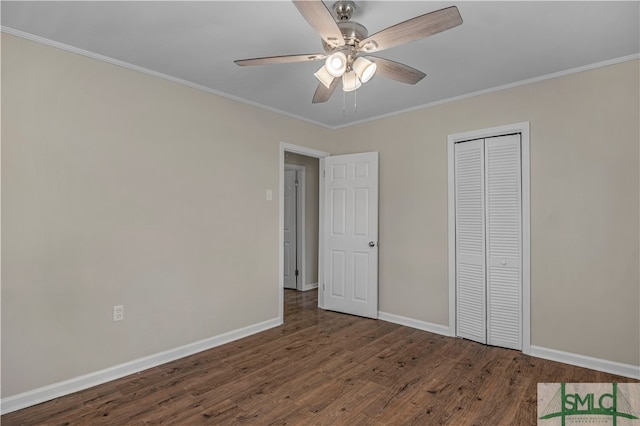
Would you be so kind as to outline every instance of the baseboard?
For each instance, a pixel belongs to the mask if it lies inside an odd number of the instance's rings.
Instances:
[[[316,282],[317,283],[306,284],[302,287],[301,291],[306,291],[318,288],[318,283]]]
[[[532,345],[530,355],[536,357],[559,362],[609,373],[631,378],[640,380],[640,366],[625,364],[603,359],[595,358],[578,354],[560,351]]]
[[[378,314],[378,319],[402,325],[446,336],[450,336],[449,327],[444,325],[436,324],[414,319],[397,315],[379,311]]]
[[[209,338],[125,363],[39,388],[4,398],[0,401],[0,412],[4,414],[31,406],[120,378],[221,345],[279,326],[283,323],[279,317],[225,333]]]

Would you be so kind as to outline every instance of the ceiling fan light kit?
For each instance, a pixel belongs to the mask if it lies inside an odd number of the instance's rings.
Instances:
[[[377,69],[377,65],[369,60],[363,57],[358,57],[354,62],[352,67],[358,76],[361,82],[364,83],[368,82],[374,75]]]
[[[329,88],[335,77],[330,74],[327,70],[325,66],[324,65],[313,75],[327,88]]]
[[[293,0],[292,2],[307,22],[321,37],[325,53],[277,56],[237,60],[236,64],[241,66],[310,61],[325,59],[325,64],[313,75],[320,81],[313,98],[313,103],[326,102],[341,82],[344,93],[355,90],[371,79],[376,72],[388,78],[407,84],[416,84],[427,74],[403,64],[386,59],[365,55],[424,38],[463,24],[457,7],[453,6],[418,16],[382,30],[370,36],[363,25],[350,20],[356,10],[356,4],[352,1],[340,0],[333,5],[333,15],[321,0]]]
[[[350,71],[343,74],[342,77],[343,91],[348,92],[353,91],[361,87],[362,83],[360,79],[357,75],[355,71]]]
[[[334,77],[339,77],[343,75],[347,69],[347,56],[343,52],[339,51],[332,54],[326,59],[325,63],[325,67],[329,74],[330,74]]]
[[[325,65],[318,70],[314,75],[325,87],[330,88],[333,78],[337,78],[342,77],[343,91],[347,92],[355,90],[372,78],[376,70],[376,64],[363,57],[358,57],[350,63],[346,55],[342,51],[331,54],[326,60]]]

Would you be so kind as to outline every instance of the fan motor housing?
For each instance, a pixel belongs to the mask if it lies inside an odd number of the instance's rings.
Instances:
[[[359,42],[364,39],[368,36],[368,32],[366,28],[362,25],[354,21],[344,21],[340,22],[336,22],[341,31],[345,41],[345,45],[353,47],[356,47]],[[342,49],[340,48],[336,48],[329,45],[323,40],[322,42],[325,52],[330,52]]]

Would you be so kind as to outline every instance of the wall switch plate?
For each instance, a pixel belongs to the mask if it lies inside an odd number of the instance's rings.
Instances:
[[[272,201],[273,197],[273,193],[271,189],[267,189],[266,192],[266,200],[268,201]]]
[[[124,319],[124,309],[123,305],[118,305],[113,307],[113,321],[120,321]]]

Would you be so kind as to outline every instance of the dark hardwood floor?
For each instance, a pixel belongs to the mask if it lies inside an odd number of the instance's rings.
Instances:
[[[531,357],[516,351],[486,346],[468,341],[434,334],[378,320],[371,320],[317,309],[317,291],[299,293],[288,289],[285,293],[285,325],[261,333],[105,384],[2,416],[2,426],[19,425],[240,424],[259,425],[334,425],[351,424],[374,425],[536,425],[537,382],[635,382],[626,378]]]

